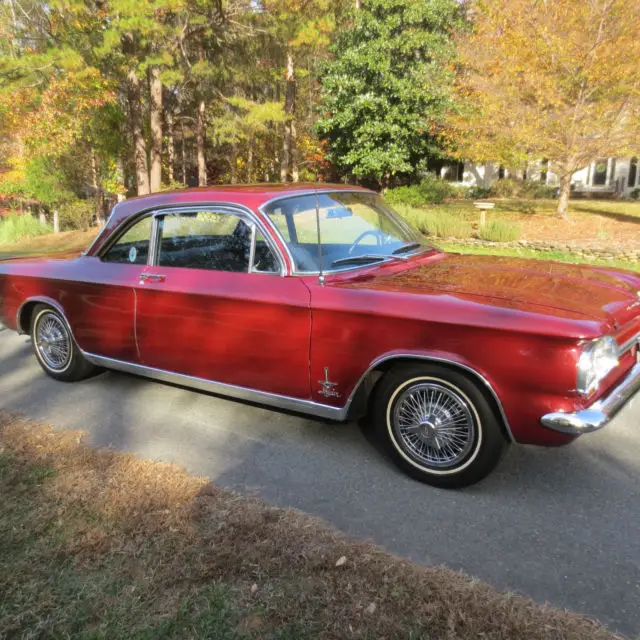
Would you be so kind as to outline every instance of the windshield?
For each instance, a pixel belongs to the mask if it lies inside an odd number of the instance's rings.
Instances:
[[[320,236],[322,249],[322,266],[324,271],[351,268],[388,259],[402,259],[409,253],[430,247],[418,232],[413,229],[380,198],[374,194],[357,192],[331,192],[296,196],[280,199],[267,205],[264,210],[281,234],[289,249],[298,272],[312,273],[320,271],[320,261],[318,247],[318,227],[316,219],[316,197],[319,211]]]

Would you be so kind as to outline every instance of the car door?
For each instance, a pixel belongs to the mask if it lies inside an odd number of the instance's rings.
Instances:
[[[311,325],[309,289],[298,278],[282,276],[281,259],[248,212],[228,208],[199,208],[155,213],[155,235],[152,265],[144,271],[137,289],[136,333],[142,364],[151,368],[257,390],[305,399],[309,397],[309,346]]]
[[[72,282],[67,282],[70,292],[68,298],[61,300],[79,346],[86,352],[117,360],[138,362],[138,354],[135,336],[135,288],[148,261],[153,217],[149,215],[131,221],[98,256],[81,258],[81,277]]]

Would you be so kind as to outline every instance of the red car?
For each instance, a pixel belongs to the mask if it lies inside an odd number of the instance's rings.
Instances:
[[[640,388],[640,275],[604,268],[506,258],[447,254],[429,244],[374,193],[351,186],[281,185],[207,188],[151,195],[117,204],[99,237],[82,256],[67,260],[35,259],[0,263],[0,309],[4,325],[32,336],[36,357],[47,374],[60,381],[76,381],[106,367],[206,391],[339,421],[368,415],[391,458],[408,474],[436,486],[457,487],[474,483],[492,471],[510,442],[555,446],[567,444],[581,434],[602,428]]]

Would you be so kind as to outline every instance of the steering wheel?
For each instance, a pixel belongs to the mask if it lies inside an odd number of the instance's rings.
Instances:
[[[362,240],[368,236],[371,235],[375,237],[377,246],[382,246],[385,242],[388,236],[384,232],[379,229],[373,230],[367,230],[360,234],[352,244],[348,251],[348,255],[351,256]]]

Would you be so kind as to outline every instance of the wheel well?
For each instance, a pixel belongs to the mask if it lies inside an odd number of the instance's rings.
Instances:
[[[500,426],[506,439],[512,443],[514,440],[503,409],[494,391],[480,375],[462,366],[435,358],[423,357],[400,357],[398,358],[391,358],[380,363],[370,370],[359,383],[354,395],[349,412],[348,419],[356,419],[368,415],[372,409],[373,392],[380,381],[391,369],[404,364],[414,364],[424,362],[435,364],[465,376],[469,381],[474,383],[489,403],[499,420]]]
[[[31,322],[32,317],[35,307],[44,303],[41,301],[36,300],[34,301],[30,301],[24,304],[19,313],[18,322],[18,328],[20,333],[27,334],[30,332]]]

